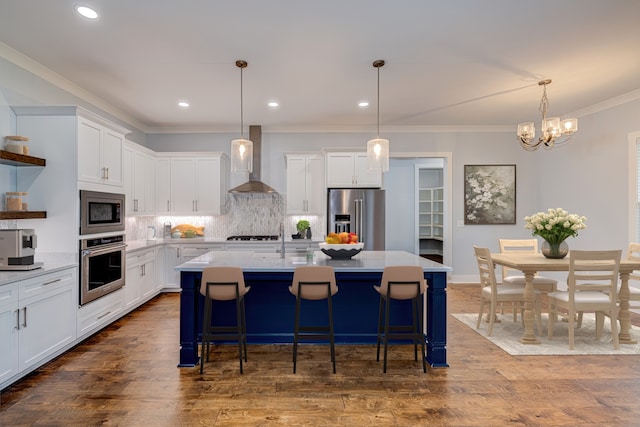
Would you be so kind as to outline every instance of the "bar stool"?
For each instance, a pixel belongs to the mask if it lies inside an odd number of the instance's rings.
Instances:
[[[200,293],[205,297],[202,333],[202,352],[200,364],[200,371],[202,375],[205,358],[205,346],[206,348],[206,361],[209,362],[209,344],[216,340],[237,340],[241,375],[243,371],[243,350],[244,352],[244,361],[247,362],[246,335],[246,323],[244,297],[251,288],[245,285],[242,269],[238,267],[210,267],[203,270],[200,289]],[[212,326],[213,301],[229,301],[234,299],[236,303],[236,326]]]
[[[421,344],[423,372],[426,372],[425,349],[425,338],[422,330],[421,306],[421,297],[427,288],[423,270],[420,266],[389,266],[384,268],[380,286],[373,286],[380,295],[377,341],[377,361],[379,361],[381,341],[384,343],[384,362],[383,373],[387,372],[387,356],[389,339],[412,339],[414,346],[414,355],[416,362],[418,357],[417,346],[419,340]],[[390,307],[392,299],[401,300],[411,300],[412,306],[412,325],[396,325],[390,326]]]
[[[332,296],[338,292],[338,288],[336,282],[333,267],[327,266],[302,266],[295,269],[292,284],[289,288],[290,292],[296,296],[293,353],[293,373],[296,373],[298,341],[301,339],[318,340],[329,340],[330,345],[331,359],[333,366],[333,373],[336,373],[335,348],[333,315]],[[320,300],[327,299],[328,313],[328,325],[308,325],[300,326],[301,306],[301,299],[310,300]]]

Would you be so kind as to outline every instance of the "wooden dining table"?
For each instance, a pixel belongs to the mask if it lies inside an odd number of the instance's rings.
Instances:
[[[523,319],[525,328],[524,333],[520,341],[525,344],[541,344],[534,332],[534,292],[533,279],[536,273],[542,271],[569,271],[569,257],[562,259],[549,259],[540,254],[496,253],[491,255],[492,259],[495,264],[522,271],[525,277],[525,303]],[[618,318],[620,323],[619,340],[620,344],[634,344],[638,343],[630,336],[630,295],[628,282],[630,274],[635,270],[640,270],[640,261],[623,259],[620,261],[619,274],[621,284],[619,294],[619,313]]]

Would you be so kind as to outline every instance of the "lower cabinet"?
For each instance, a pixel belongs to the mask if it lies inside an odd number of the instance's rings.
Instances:
[[[179,265],[213,250],[224,250],[225,247],[223,243],[210,243],[206,244],[168,244],[164,246],[164,255],[163,259],[164,275],[164,289],[180,289],[180,277],[179,272],[176,272],[174,268]]]
[[[77,330],[78,338],[86,338],[87,336],[96,332],[121,316],[124,310],[124,288],[121,288],[83,306],[78,309],[77,318]]]
[[[155,249],[151,248],[126,255],[126,271],[124,291],[124,307],[125,311],[130,311],[157,294],[158,288],[155,275],[156,267],[156,263],[155,259],[156,253]]]
[[[77,290],[78,286],[77,269],[73,267],[0,287],[0,356],[0,388],[4,387],[4,382],[19,374],[26,373],[52,358],[73,344],[76,339],[76,324]]]

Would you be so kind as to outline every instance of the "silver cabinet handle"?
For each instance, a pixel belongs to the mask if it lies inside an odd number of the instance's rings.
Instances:
[[[109,180],[109,169],[107,166],[106,171],[106,179]]]
[[[15,310],[16,316],[16,325],[13,329],[20,330],[20,310],[18,309]]]
[[[197,213],[198,209],[198,200],[195,200],[195,210]]]
[[[46,286],[60,281],[63,279],[59,278],[58,279],[52,280],[48,282],[43,283],[42,286]]]
[[[22,325],[25,329],[27,326],[27,306],[23,307],[23,323]]]
[[[110,313],[111,315],[111,311],[108,312],[102,315],[97,317],[97,320],[99,320],[109,315]]]
[[[171,211],[170,210],[170,200],[167,200],[167,212]]]

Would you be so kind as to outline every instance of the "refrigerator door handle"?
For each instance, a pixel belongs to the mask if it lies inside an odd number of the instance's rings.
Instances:
[[[364,231],[363,222],[363,199],[355,199],[355,232],[359,237],[359,241],[364,242],[363,229]]]

